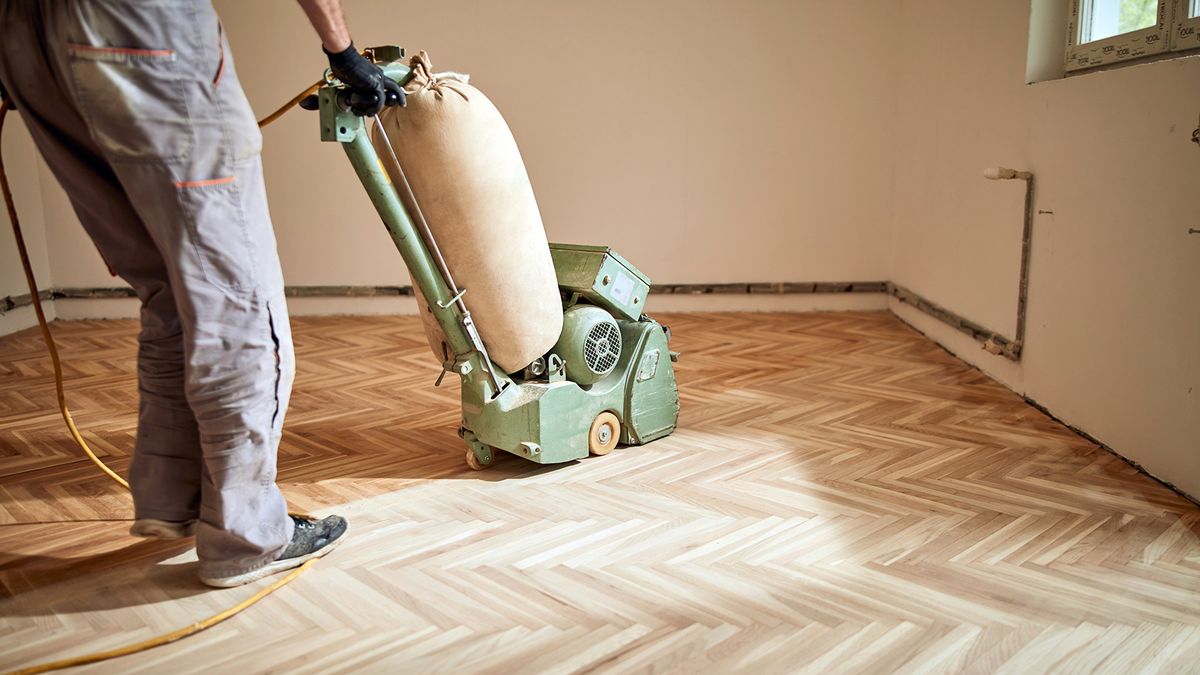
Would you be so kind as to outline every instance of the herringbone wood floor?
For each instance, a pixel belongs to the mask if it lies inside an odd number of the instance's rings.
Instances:
[[[884,313],[664,315],[674,330],[683,408],[680,430],[669,439],[569,465],[545,469],[508,456],[481,474],[467,470],[456,435],[457,387],[431,388],[436,374],[416,318],[325,318],[295,320],[300,370],[281,456],[280,482],[296,508],[348,515],[352,527],[345,545],[287,588],[228,623],[176,644],[84,670],[200,672],[532,672],[603,671],[884,672],[1196,671],[1200,652],[1200,510],[1058,424]],[[207,591],[194,579],[194,554],[186,543],[143,542],[126,536],[129,498],[76,454],[55,412],[49,365],[34,332],[0,338],[0,666],[14,666],[121,645],[167,631],[234,604],[258,588]],[[116,321],[57,323],[76,417],[93,444],[122,472],[134,437],[134,323]]]

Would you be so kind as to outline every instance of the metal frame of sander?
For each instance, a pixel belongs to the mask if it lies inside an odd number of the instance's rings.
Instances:
[[[364,119],[349,112],[350,94],[328,75],[317,95],[322,141],[340,143],[445,335],[448,354],[442,375],[452,371],[461,377],[462,423],[459,433],[467,445],[466,462],[476,470],[491,464],[498,449],[544,464],[560,463],[609,452],[618,443],[640,445],[670,434],[675,428],[680,409],[673,364],[679,355],[669,350],[670,331],[643,313],[651,280],[608,247],[551,244],[551,252],[564,306],[564,333],[551,351],[514,375],[503,372],[490,359],[466,304],[466,289],[457,287],[426,222],[382,126],[390,161],[401,179],[394,184],[370,141]],[[365,50],[389,77],[403,85],[412,77],[401,48],[389,46]]]

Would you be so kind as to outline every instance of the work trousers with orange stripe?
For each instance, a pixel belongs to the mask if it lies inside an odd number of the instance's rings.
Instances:
[[[137,518],[198,522],[197,548],[202,576],[223,577],[250,571],[275,559],[291,539],[293,525],[276,482],[276,455],[294,372],[294,357],[280,266],[265,194],[260,156],[261,137],[216,14],[208,0],[0,0],[0,77],[49,168],[65,190],[81,222],[111,270],[131,284],[141,302],[138,359],[138,431],[129,475]]]

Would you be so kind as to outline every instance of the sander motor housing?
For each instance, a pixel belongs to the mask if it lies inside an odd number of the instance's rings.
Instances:
[[[468,445],[468,464],[485,466],[492,461],[495,448],[541,463],[561,463],[608,452],[617,441],[626,445],[641,445],[670,434],[675,429],[680,407],[673,363],[679,355],[669,350],[670,330],[642,312],[651,285],[648,278],[608,247],[550,244],[564,306],[563,332],[551,352],[516,376],[517,386],[508,388],[489,403],[481,398],[482,389],[464,386],[462,390],[463,423],[460,433]]]

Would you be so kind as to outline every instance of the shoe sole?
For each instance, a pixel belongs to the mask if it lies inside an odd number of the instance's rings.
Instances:
[[[196,523],[179,524],[170,522],[150,519],[136,520],[129,532],[133,536],[158,539],[175,539],[193,536],[196,530]]]
[[[345,537],[345,533],[325,546],[309,554],[272,562],[260,568],[241,574],[228,577],[214,578],[201,577],[201,581],[206,585],[217,588],[229,588],[244,585],[271,575],[298,567],[310,560],[322,557],[338,546]]]

